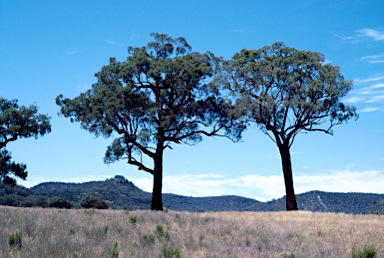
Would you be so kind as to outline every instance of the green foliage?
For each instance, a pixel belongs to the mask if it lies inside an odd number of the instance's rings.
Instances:
[[[20,249],[22,248],[22,233],[20,231],[16,231],[11,233],[8,238],[8,243],[11,248],[15,248]]]
[[[142,47],[129,47],[127,61],[119,62],[114,58],[96,74],[97,82],[87,91],[72,99],[64,98],[62,94],[56,98],[56,102],[61,108],[60,113],[74,122],[79,122],[82,128],[97,136],[103,135],[105,137],[117,136],[106,150],[104,161],[109,164],[124,158],[132,165],[155,176],[152,209],[162,210],[161,187],[163,151],[173,143],[196,144],[202,140],[202,135],[209,136],[224,135],[233,139],[239,139],[244,126],[243,122],[238,122],[232,115],[232,102],[224,99],[207,85],[206,80],[214,75],[217,67],[222,60],[209,52],[203,54],[191,51],[191,47],[183,37],[172,38],[165,34],[152,33],[153,41]],[[150,167],[142,161],[142,154],[153,160],[154,167]]]
[[[377,251],[376,247],[372,246],[366,246],[362,249],[353,249],[352,252],[352,258],[375,258],[377,255]]]
[[[380,215],[384,215],[384,199],[380,199],[379,201],[378,199],[378,204],[379,208],[376,210],[371,211],[372,214]]]
[[[215,221],[215,218],[213,217],[205,217],[204,220],[204,222],[209,223],[211,223]]]
[[[352,88],[352,81],[344,80],[339,68],[325,62],[324,56],[320,53],[308,51],[300,51],[286,46],[281,42],[255,50],[244,49],[234,55],[230,61],[226,62],[221,74],[212,83],[213,87],[220,89],[224,88],[230,91],[236,100],[236,114],[248,123],[254,123],[277,144],[281,157],[286,189],[286,210],[298,210],[294,192],[290,148],[296,136],[301,132],[316,131],[333,134],[332,129],[335,125],[339,125],[353,118],[357,119],[356,108],[352,106],[347,106],[340,101]]]
[[[106,224],[99,230],[105,235],[106,235],[108,231],[109,227],[109,226],[110,225]]]
[[[38,108],[34,105],[27,107],[18,105],[17,100],[12,100],[10,101],[0,97],[0,179],[3,183],[15,186],[16,184],[16,177],[25,180],[28,174],[26,170],[26,164],[18,164],[11,161],[11,152],[8,152],[5,148],[7,144],[20,138],[28,138],[33,137],[36,139],[40,136],[47,134],[51,131],[50,118],[46,115],[38,114]]]
[[[283,255],[282,253],[282,257],[285,258],[295,258],[295,255],[291,253],[289,254],[284,253]]]
[[[108,258],[117,258],[119,257],[119,253],[117,247],[118,245],[116,241],[109,249],[108,252]]]
[[[137,222],[137,216],[130,216],[129,218],[129,222],[132,224],[136,224]]]
[[[33,200],[29,199],[27,199],[23,200],[22,202],[20,202],[19,206],[22,207],[33,207],[35,206],[35,202],[34,204]]]
[[[144,246],[146,245],[150,245],[154,243],[155,241],[155,235],[151,234],[147,235],[144,235],[141,240],[141,244]]]
[[[87,193],[82,199],[80,205],[82,206],[80,207],[86,208],[105,209],[109,208],[108,207],[108,205],[101,194],[94,192],[89,192],[91,193]]]
[[[170,236],[168,231],[165,231],[163,225],[159,224],[157,224],[155,230],[155,235],[159,238],[163,238],[167,240],[169,240]]]
[[[70,202],[69,203],[66,199],[59,197],[55,197],[51,199],[50,199],[48,203],[48,207],[55,208],[60,208],[71,209],[72,206]]]
[[[168,246],[170,247],[163,247],[160,255],[159,258],[180,258],[182,257],[180,248],[172,246]]]
[[[107,234],[109,229],[109,225],[107,224],[106,224],[101,227],[95,229],[94,233],[95,237],[100,238],[105,237]]]

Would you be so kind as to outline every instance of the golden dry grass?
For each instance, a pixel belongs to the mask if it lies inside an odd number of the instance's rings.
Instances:
[[[108,257],[108,251],[116,241],[119,257],[159,257],[162,249],[171,246],[178,247],[183,257],[283,257],[283,254],[293,254],[297,257],[351,257],[352,249],[367,246],[375,246],[378,252],[378,257],[384,257],[384,216],[370,215],[354,215],[302,212],[275,212],[271,213],[253,212],[216,212],[204,213],[182,212],[121,211],[117,210],[67,210],[32,208],[15,208],[2,206],[0,210],[0,257]],[[11,248],[8,243],[9,234],[16,231],[22,232],[22,249]],[[160,225],[169,236],[156,234],[156,225]],[[147,239],[150,235],[155,237],[154,243]],[[138,220],[132,223],[134,217]]]

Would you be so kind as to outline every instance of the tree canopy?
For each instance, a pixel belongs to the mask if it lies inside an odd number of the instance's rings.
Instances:
[[[352,88],[352,81],[345,80],[340,71],[339,67],[326,63],[323,55],[316,52],[298,50],[286,46],[279,41],[271,46],[266,46],[258,50],[248,50],[244,49],[234,55],[232,59],[226,63],[221,75],[214,80],[215,86],[229,89],[236,98],[237,111],[248,122],[256,123],[278,146],[282,160],[282,166],[284,175],[287,199],[287,210],[297,210],[297,205],[293,185],[290,149],[296,136],[301,132],[318,131],[333,135],[332,128],[352,118],[357,118],[355,107],[346,105],[340,101]]]
[[[37,113],[38,109],[36,105],[30,105],[29,107],[19,106],[17,100],[7,100],[3,98],[0,98],[0,180],[7,184],[15,185],[16,181],[15,177],[25,180],[27,176],[26,165],[24,164],[18,164],[11,161],[11,152],[7,151],[5,148],[8,143],[23,138],[35,137],[36,140],[40,136],[47,134],[51,131],[50,118],[46,115]]]
[[[244,126],[240,121],[235,119],[233,115],[231,102],[223,98],[209,87],[208,83],[215,74],[217,66],[223,61],[209,52],[204,53],[192,52],[191,47],[184,38],[172,38],[164,34],[152,33],[153,41],[140,48],[129,47],[127,61],[119,62],[114,58],[96,74],[97,81],[92,88],[79,96],[71,99],[59,95],[56,100],[61,109],[60,113],[70,118],[72,122],[80,122],[82,128],[98,136],[109,137],[115,135],[113,142],[108,148],[104,160],[107,164],[122,159],[126,159],[128,163],[136,166],[140,169],[153,175],[154,181],[152,203],[152,209],[162,210],[162,175],[163,151],[167,148],[172,148],[172,143],[184,143],[193,145],[201,141],[203,136],[224,136],[235,140],[239,139]],[[153,160],[153,165],[145,164],[142,159],[143,154]]]

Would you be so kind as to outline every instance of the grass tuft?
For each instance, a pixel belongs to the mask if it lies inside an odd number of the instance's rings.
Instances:
[[[108,258],[117,258],[119,257],[119,253],[117,249],[118,244],[117,243],[116,241],[109,249],[108,252]]]
[[[375,246],[366,246],[362,249],[354,250],[352,252],[352,258],[375,258],[377,254],[377,251]]]
[[[15,248],[20,249],[22,248],[22,233],[20,231],[16,231],[11,233],[8,238],[8,243],[11,248]]]
[[[148,234],[150,235],[144,235],[141,240],[141,244],[142,246],[151,245],[155,242],[155,236],[152,234]]]
[[[130,216],[129,218],[129,222],[132,224],[136,224],[137,222],[137,217],[135,216]]]
[[[168,246],[170,247],[164,247],[161,252],[161,256],[160,254],[159,258],[180,258],[182,257],[180,248],[172,246]]]

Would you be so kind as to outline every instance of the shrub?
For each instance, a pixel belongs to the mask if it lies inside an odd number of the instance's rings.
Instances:
[[[101,194],[94,192],[90,192],[83,197],[80,204],[82,208],[87,208],[104,209],[108,209],[108,205]]]
[[[130,216],[129,218],[129,222],[132,224],[136,224],[137,222],[137,217],[135,216]]]
[[[16,231],[16,232],[11,233],[8,238],[8,242],[10,247],[12,248],[17,247],[15,248],[21,249],[22,245],[22,235],[20,231]]]
[[[40,207],[46,207],[48,206],[48,202],[46,197],[42,196],[37,196],[34,201],[35,202],[35,206]]]
[[[65,199],[61,197],[54,197],[49,201],[48,206],[48,207],[55,208],[62,208],[71,209],[72,206],[70,202]]]
[[[141,241],[141,243],[143,246],[153,244],[155,241],[155,236],[152,234],[148,234],[150,235],[144,235]]]
[[[171,246],[169,247],[164,247],[161,252],[160,258],[181,258],[181,252],[180,248]]]
[[[30,200],[31,199],[27,199],[25,200],[21,202],[20,202],[19,206],[22,207],[34,207],[35,205],[34,201]]]
[[[119,253],[117,249],[117,242],[116,242],[109,248],[108,257],[109,258],[117,258],[119,257]]]
[[[354,249],[352,252],[352,258],[375,258],[377,254],[377,251],[375,247],[373,246],[366,246],[361,250],[362,249],[356,250]]]
[[[108,232],[109,226],[110,225],[106,224],[105,225],[97,230],[97,234],[100,235],[106,235]]]
[[[163,237],[167,240],[169,240],[169,232],[164,230],[164,228],[161,224],[157,224],[156,226],[155,233],[158,238],[162,238]]]

